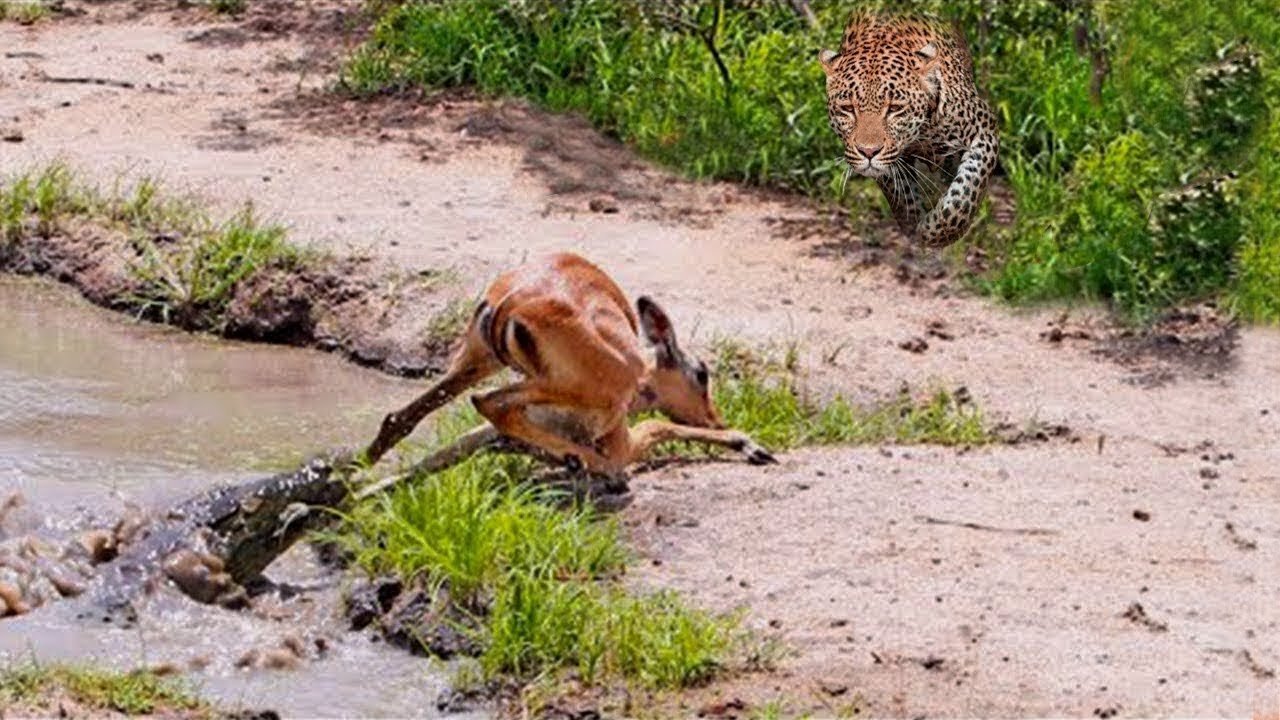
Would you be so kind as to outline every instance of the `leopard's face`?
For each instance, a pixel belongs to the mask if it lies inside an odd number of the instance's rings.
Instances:
[[[843,142],[845,159],[853,171],[868,177],[887,176],[911,145],[916,144],[937,107],[937,88],[932,74],[935,49],[931,44],[922,44],[917,49],[881,47],[877,53],[849,52],[844,54],[824,53],[822,60],[827,73],[827,103],[830,125]]]

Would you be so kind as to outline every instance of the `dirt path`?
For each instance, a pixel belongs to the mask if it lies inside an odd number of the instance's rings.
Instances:
[[[343,254],[367,254],[400,270],[450,270],[444,293],[467,297],[499,269],[540,250],[577,249],[603,264],[630,290],[654,293],[697,341],[733,336],[750,345],[795,345],[814,388],[880,398],[903,383],[966,385],[985,411],[1007,419],[1067,424],[1079,439],[961,453],[929,448],[838,449],[792,453],[780,467],[762,470],[731,464],[671,469],[636,482],[637,498],[624,517],[652,562],[638,581],[678,588],[716,607],[748,606],[747,624],[777,634],[796,651],[766,685],[727,689],[755,702],[780,693],[834,709],[859,694],[875,713],[905,716],[1146,715],[1227,716],[1280,707],[1280,334],[1244,329],[1230,361],[1212,355],[1194,367],[1133,354],[1141,373],[1097,355],[1098,341],[1072,338],[1072,329],[1106,333],[1082,311],[1059,343],[1042,337],[1061,310],[1020,313],[956,291],[956,284],[864,262],[856,242],[832,248],[831,235],[797,239],[795,229],[822,221],[802,205],[721,185],[691,185],[653,170],[575,121],[462,98],[444,102],[326,103],[304,92],[332,80],[329,50],[312,44],[316,29],[334,37],[351,24],[340,3],[299,10],[266,1],[244,22],[219,22],[198,14],[136,13],[120,2],[32,28],[0,23],[0,129],[23,140],[0,143],[0,170],[61,158],[101,180],[148,172],[228,208],[248,200],[290,226],[294,240]],[[98,77],[118,84],[50,82],[71,77]],[[898,347],[916,336],[928,342],[922,354]]]

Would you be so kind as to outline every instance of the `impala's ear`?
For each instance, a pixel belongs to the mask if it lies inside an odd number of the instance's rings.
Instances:
[[[825,72],[829,74],[833,70],[835,60],[840,56],[834,51],[824,49],[819,52],[819,60]]]
[[[657,303],[647,296],[640,296],[636,302],[641,327],[647,340],[656,347],[658,363],[663,366],[671,366],[678,362],[680,353],[673,326],[668,316]]]

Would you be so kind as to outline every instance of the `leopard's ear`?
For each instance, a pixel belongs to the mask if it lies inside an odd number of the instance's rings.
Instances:
[[[935,42],[929,41],[914,53],[921,61],[920,69],[922,84],[932,102],[936,103],[940,97],[942,81],[941,62],[938,57],[938,48]]]
[[[825,72],[829,74],[833,71],[835,62],[839,55],[839,54],[832,50],[822,49],[819,54],[819,60]]]

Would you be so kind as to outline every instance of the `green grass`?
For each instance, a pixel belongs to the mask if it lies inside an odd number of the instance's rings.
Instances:
[[[88,222],[128,235],[136,254],[128,266],[134,283],[129,297],[120,299],[120,303],[150,318],[194,329],[222,332],[227,308],[239,284],[267,268],[296,268],[309,259],[287,242],[284,227],[260,221],[249,206],[221,221],[212,219],[190,199],[168,197],[154,179],[143,178],[128,186],[104,191],[79,180],[64,164],[56,163],[0,180],[0,256],[16,251],[24,238],[47,238],[58,233],[74,231],[77,223]]]
[[[167,247],[146,236],[139,239],[143,259],[132,267],[140,284],[135,292],[136,300],[145,314],[156,316],[163,322],[175,322],[183,326],[202,325],[221,332],[222,319],[238,284],[256,272],[271,267],[295,267],[301,263],[302,255],[286,241],[283,226],[262,224],[249,206],[221,223],[200,228],[194,238],[175,247]]]
[[[993,437],[980,410],[971,403],[945,390],[937,389],[923,396],[915,396],[904,390],[891,400],[868,407],[859,407],[838,396],[824,401],[809,398],[800,384],[787,354],[781,362],[769,363],[733,342],[719,343],[716,379],[712,386],[716,402],[728,425],[748,433],[769,449],[782,450],[804,445],[896,443],[901,444],[978,445],[991,442]]]
[[[1129,316],[1141,320],[1179,302],[1226,296],[1247,319],[1273,322],[1280,316],[1258,296],[1280,291],[1267,261],[1280,247],[1270,161],[1280,149],[1280,138],[1263,132],[1278,102],[1276,67],[1280,20],[1249,0],[1220,3],[1095,3],[1091,20],[1110,58],[1111,70],[1097,105],[1082,91],[1091,72],[1088,62],[1042,27],[1030,27],[1021,40],[1009,41],[987,61],[994,95],[1006,119],[1005,165],[1018,203],[1018,223],[1007,236],[985,238],[1003,262],[986,286],[1011,301],[1083,297],[1111,302]],[[1214,183],[1228,172],[1240,173],[1237,182]],[[1021,62],[1005,67],[1002,61],[1006,54]],[[1079,21],[1079,14],[1062,18],[1070,25]],[[1077,90],[1056,92],[1073,84]]]
[[[341,82],[351,92],[367,94],[419,85],[430,87],[473,86],[488,94],[526,96],[551,109],[580,112],[645,153],[697,177],[723,178],[775,185],[808,192],[827,192],[836,185],[839,145],[826,126],[824,101],[813,92],[821,79],[811,38],[788,13],[773,10],[725,15],[718,36],[736,90],[728,93],[701,41],[688,34],[658,30],[644,5],[600,0],[554,3],[541,0],[515,5],[498,0],[470,2],[406,3],[389,7],[370,40],[347,65]]]
[[[1280,214],[1276,210],[1280,205],[1280,151],[1280,111],[1274,111],[1261,146],[1269,150],[1253,158],[1255,173],[1244,181],[1248,184],[1245,194],[1249,199],[1244,218],[1245,238],[1239,247],[1235,265],[1235,278],[1229,298],[1233,309],[1242,317],[1280,324]],[[1273,84],[1280,86],[1280,79],[1272,79]],[[1280,96],[1280,87],[1272,91]]]
[[[528,483],[534,464],[522,457],[478,456],[441,473],[409,483],[353,509],[336,538],[353,552],[356,563],[372,573],[392,572],[448,591],[452,603],[477,618],[476,638],[484,649],[479,661],[486,677],[513,677],[525,681],[570,670],[587,683],[625,682],[649,688],[683,687],[708,678],[724,661],[733,639],[734,620],[697,611],[669,593],[636,596],[625,593],[616,582],[629,558],[614,520],[597,517],[586,505],[557,510],[554,492]],[[442,443],[476,421],[473,413],[460,413],[439,432]]]
[[[17,706],[40,707],[56,713],[59,698],[66,698],[92,712],[115,712],[127,715],[182,713],[184,717],[212,717],[212,710],[192,694],[186,686],[148,672],[119,673],[85,666],[69,665],[41,665],[29,663],[0,669],[0,708]]]
[[[1002,167],[1018,208],[1015,226],[1004,230],[982,220],[970,238],[987,248],[996,265],[977,285],[1012,302],[1084,298],[1111,303],[1125,317],[1142,321],[1173,305],[1203,298],[1225,298],[1245,319],[1280,322],[1280,223],[1277,199],[1280,147],[1280,15],[1260,0],[1060,3],[1046,0],[976,3],[953,0],[874,0],[862,4],[932,12],[956,19],[968,34],[980,82],[987,88],[1002,124]],[[653,4],[601,0],[441,1],[386,4],[371,37],[344,68],[343,87],[367,95],[411,87],[473,87],[488,95],[521,96],[552,110],[578,112],[647,156],[692,176],[767,185],[832,199],[840,186],[839,143],[827,126],[817,48],[836,46],[849,5],[817,3],[820,30],[807,29],[780,3],[722,2],[723,14],[711,13],[712,2],[686,4],[682,22],[673,22]],[[710,32],[731,81],[726,85],[712,54],[692,27]],[[1105,59],[1104,80],[1094,93],[1095,58]],[[1240,174],[1236,183],[1213,184],[1228,171]],[[1193,199],[1188,187],[1213,190]]]
[[[476,303],[475,299],[468,297],[456,297],[451,300],[438,312],[432,316],[425,329],[425,333],[427,341],[451,342],[461,334],[468,324],[475,309]]]
[[[50,16],[52,11],[49,5],[41,0],[0,0],[0,21],[10,20],[25,25],[33,24]]]
[[[50,235],[58,230],[59,222],[67,217],[91,212],[92,203],[83,188],[77,187],[68,168],[60,163],[53,163],[39,170],[20,174],[0,182],[0,247],[10,246],[28,234]]]

